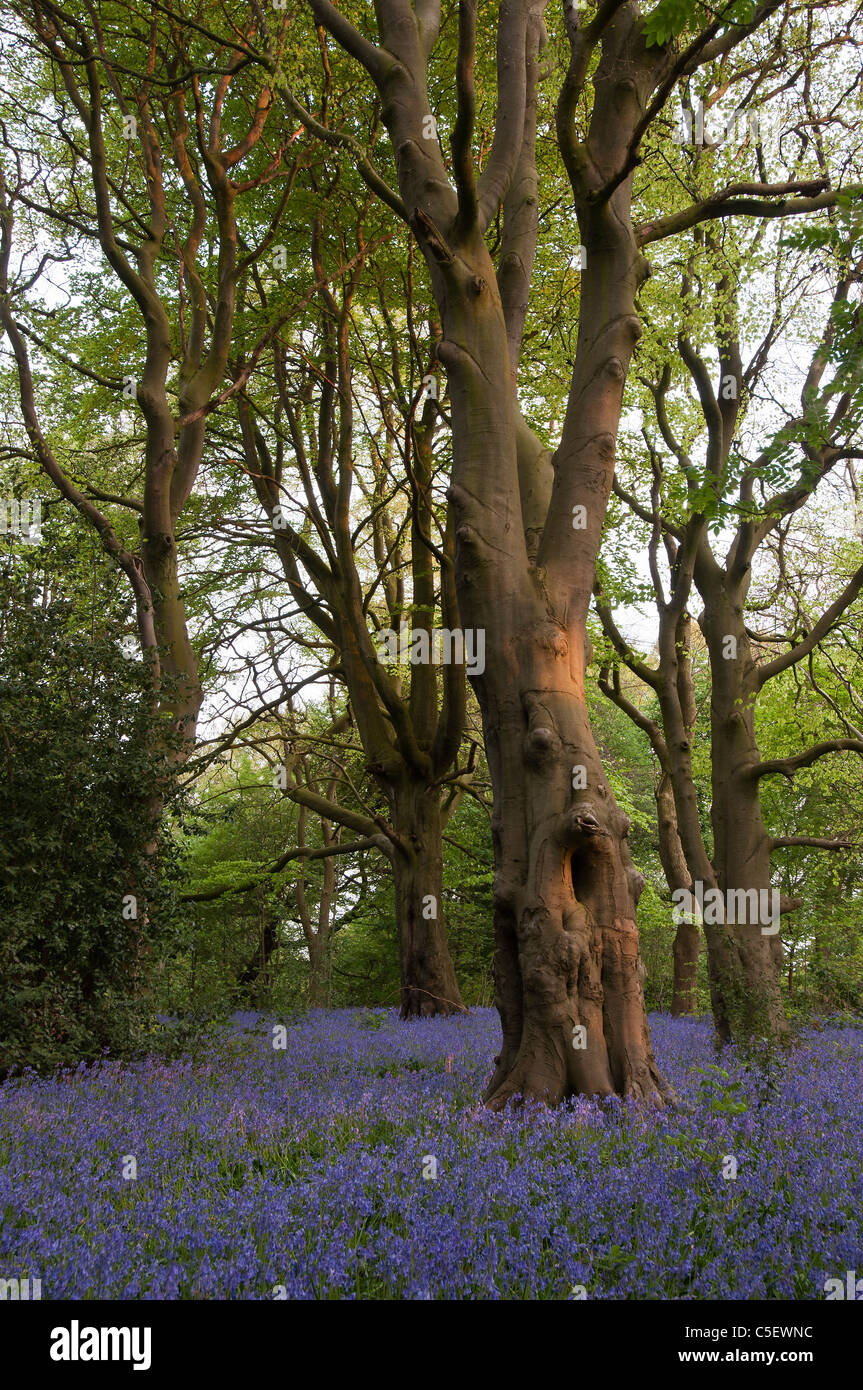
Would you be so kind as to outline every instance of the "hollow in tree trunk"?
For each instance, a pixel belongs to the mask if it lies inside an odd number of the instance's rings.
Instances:
[[[539,595],[509,651],[502,651],[501,672],[519,670],[518,680],[486,680],[480,697],[490,741],[489,760],[497,772],[494,832],[496,855],[496,1003],[501,1016],[503,1044],[487,1094],[488,1105],[497,1109],[515,1095],[556,1102],[573,1093],[667,1098],[671,1096],[654,1062],[644,1004],[635,910],[644,880],[632,864],[627,844],[629,820],[616,804],[601,764],[589,724],[582,673],[583,651],[579,631],[567,632],[548,612],[541,614]]]

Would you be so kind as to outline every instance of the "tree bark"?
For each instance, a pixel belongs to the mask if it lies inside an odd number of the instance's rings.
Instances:
[[[659,850],[660,856],[667,883],[672,892],[680,888],[691,889],[691,880],[678,830],[673,790],[669,775],[663,771],[655,788]],[[678,923],[673,944],[673,984],[671,1012],[674,1017],[695,1015],[696,1010],[697,971],[700,948],[700,931],[694,923],[683,920]]]
[[[294,888],[301,923],[309,958],[309,971],[307,981],[307,1000],[309,1008],[327,1008],[330,1003],[329,964],[335,925],[335,900],[337,876],[335,856],[324,856],[321,861],[321,880],[318,892],[317,919],[314,923],[308,900],[306,878],[306,862],[302,859]],[[341,832],[340,827],[334,832],[331,822],[322,816],[320,820],[323,849],[337,845]],[[298,809],[297,842],[299,849],[306,846],[307,807],[301,804]],[[331,799],[335,793],[335,782],[331,779],[326,790]]]
[[[486,1099],[496,1109],[518,1094],[558,1102],[573,1093],[670,1098],[653,1056],[644,1002],[636,916],[643,880],[632,864],[627,842],[629,820],[616,804],[590,729],[584,681],[586,624],[601,529],[611,485],[624,382],[640,327],[634,311],[637,288],[647,270],[634,245],[629,214],[630,179],[608,201],[595,207],[583,189],[577,205],[588,270],[583,274],[577,351],[565,424],[549,490],[520,465],[518,412],[512,385],[507,325],[491,263],[480,234],[461,239],[455,259],[441,258],[429,236],[423,238],[435,276],[444,331],[439,356],[448,367],[454,435],[453,502],[456,520],[456,576],[460,611],[466,627],[485,628],[486,670],[472,679],[480,704],[494,795],[496,997],[504,1039]],[[636,123],[640,96],[630,72],[615,82],[603,57],[597,82],[598,125],[616,131],[605,157],[613,168],[622,156],[627,122]],[[537,510],[543,522],[534,561],[531,521]],[[520,498],[521,516],[511,513]]]
[[[400,840],[392,857],[401,973],[401,1015],[403,1019],[461,1012],[464,1008],[447,942],[443,910],[442,871],[442,827],[440,789],[406,778],[395,787],[393,795],[393,824]]]
[[[542,675],[524,661],[517,696],[519,708],[502,709],[498,691],[483,700],[487,732],[499,724],[494,757],[504,783],[495,808],[496,1003],[501,1015],[504,1042],[486,1098],[495,1109],[517,1093],[556,1102],[573,1093],[663,1095],[667,1092],[654,1062],[642,994],[636,908],[643,881],[633,867],[626,842],[629,821],[616,805],[599,760],[588,721],[580,673],[569,665],[568,639],[557,633],[562,651],[547,654]],[[584,767],[586,787],[573,793],[571,768]]]
[[[710,653],[712,681],[711,715],[713,859],[718,887],[728,907],[732,891],[759,893],[759,902],[768,903],[771,886],[771,841],[762,819],[758,778],[752,773],[759,761],[754,719],[759,676],[743,621],[745,579],[736,582],[717,574],[712,583],[700,583],[706,608],[700,621]],[[753,913],[748,899],[743,920],[706,930],[709,965],[721,1003],[715,1020],[720,1040],[740,1039],[756,1036],[784,1039],[788,1032],[780,988],[781,943],[772,926]]]
[[[329,1008],[328,969],[328,941],[322,941],[317,934],[309,944],[309,972],[307,984],[307,1002],[310,1009]]]

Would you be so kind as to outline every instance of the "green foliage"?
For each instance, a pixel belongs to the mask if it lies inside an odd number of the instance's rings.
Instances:
[[[713,1115],[735,1116],[743,1114],[748,1110],[748,1103],[743,1097],[743,1081],[738,1078],[732,1082],[729,1071],[716,1065],[709,1065],[705,1067],[696,1066],[691,1070],[705,1079],[699,1083],[696,1093],[699,1104],[707,1106]]]
[[[158,1005],[189,1014],[195,1037],[204,1017],[251,1004],[289,1012],[305,1001],[311,963],[299,916],[296,863],[274,875],[269,866],[298,840],[297,812],[252,754],[197,782],[193,815],[184,822],[185,893],[212,896],[171,915],[154,857],[145,853],[150,801],[161,779],[146,696],[146,669],[128,658],[129,612],[100,563],[90,605],[80,532],[69,542],[59,528],[49,531],[52,580],[17,569],[1,595],[4,645],[0,668],[7,796],[0,816],[3,917],[0,962],[8,988],[0,1044],[14,1061],[50,1061],[126,1045],[151,967],[158,967]],[[760,519],[771,493],[815,477],[805,452],[819,450],[839,392],[855,392],[851,423],[860,418],[860,323],[857,298],[836,304],[828,359],[835,372],[806,410],[763,440],[759,412],[735,440],[721,481],[703,466],[704,424],[676,346],[682,326],[714,372],[716,332],[730,308],[720,284],[781,270],[775,287],[747,308],[742,337],[757,343],[772,321],[793,324],[789,346],[812,335],[797,277],[813,259],[827,280],[841,262],[860,258],[859,193],[850,187],[829,218],[793,222],[771,238],[737,220],[686,241],[655,242],[639,308],[647,327],[630,380],[616,476],[646,501],[650,471],[640,424],[661,449],[646,385],[670,373],[666,415],[697,476],[666,470],[660,509],[674,525],[700,512],[716,536],[742,516]],[[272,128],[244,163],[237,201],[242,254],[280,239],[287,255],[280,271],[264,253],[239,281],[235,361],[249,361],[279,323],[298,438],[316,436],[315,387],[329,360],[325,323],[309,290],[308,230],[320,218],[325,269],[337,283],[361,233],[368,255],[356,298],[357,398],[377,450],[375,412],[365,399],[372,378],[402,377],[394,396],[412,397],[431,345],[408,329],[436,315],[422,258],[410,251],[415,300],[406,308],[408,233],[366,192],[353,151],[333,150],[291,113],[283,167],[253,187],[273,155]],[[0,114],[9,151],[21,141],[25,168],[44,170],[45,186],[18,220],[21,245],[62,244],[64,294],[22,291],[20,312],[47,342],[34,356],[40,420],[68,474],[107,495],[139,496],[141,419],[118,395],[123,376],[142,367],[139,311],[89,243],[96,210],[81,146],[56,134],[73,128],[74,112],[42,49],[12,45]],[[262,518],[237,461],[238,396],[231,396],[208,442],[205,477],[184,508],[184,602],[205,656],[201,669],[210,689],[227,690],[236,674],[234,636],[262,635],[254,676],[289,652],[301,666],[319,639],[296,613],[284,619],[286,585],[272,580]],[[519,391],[526,420],[554,448],[577,347],[580,278],[569,185],[546,121],[569,57],[559,16],[549,16],[551,56],[543,69],[538,157],[541,213]],[[784,929],[789,997],[802,1008],[854,1009],[863,981],[860,874],[853,862],[800,849],[782,853],[782,888],[806,900]],[[647,882],[638,908],[649,1007],[669,1007],[673,924],[657,850],[653,788],[657,770],[643,734],[591,689],[593,723],[614,797],[631,820],[630,847]],[[340,865],[328,986],[333,1004],[393,1005],[400,995],[391,870],[376,850]],[[485,809],[465,797],[446,827],[443,911],[465,1002],[492,1001],[492,839]],[[280,85],[371,154],[384,177],[397,186],[392,150],[380,134],[378,103],[364,99],[353,59],[329,41],[323,54],[308,6],[298,6],[273,57]],[[671,214],[729,183],[774,172],[737,168],[735,142],[693,155],[666,138],[672,102],[698,100],[706,74],[682,82],[645,140],[634,192],[638,220]],[[838,827],[837,810],[863,811],[853,775],[819,765],[794,781],[764,784],[765,817],[777,833]],[[178,390],[186,298],[177,260],[197,217],[183,180],[165,159],[167,237],[153,271],[173,335],[169,392]],[[636,517],[621,544],[623,504],[613,497],[598,574],[617,606],[633,605],[652,595],[641,556],[651,527]],[[755,15],[754,0],[733,0],[718,10],[695,0],[659,0],[643,18],[647,45],[685,44],[698,27],[746,25]],[[791,678],[768,688],[759,711],[765,756],[786,754],[789,738],[832,736],[837,729],[806,704]],[[146,169],[120,134],[119,103],[105,82],[106,160],[133,227],[150,216]],[[149,13],[109,2],[98,6],[122,89],[149,61]],[[496,102],[494,5],[481,3],[476,59],[476,149],[492,146]],[[456,114],[452,70],[457,28],[453,7],[444,16],[427,87],[445,152]],[[284,469],[285,496],[296,490],[283,416],[269,417],[274,385],[264,353],[243,391]],[[243,140],[262,76],[251,61],[238,67],[222,104],[222,149]],[[213,33],[232,29],[232,5],[201,28],[190,23],[180,71],[198,72],[204,109],[213,91]],[[371,526],[392,481],[389,470],[373,477],[359,448],[356,542],[371,570]],[[334,750],[364,811],[386,815],[383,797],[348,738]],[[702,719],[691,746],[706,840],[710,844],[710,747]],[[147,906],[145,957],[116,907],[131,883]],[[173,148],[175,93],[154,91],[150,114],[165,152]],[[215,303],[222,259],[208,230],[197,265],[203,291]],[[136,510],[103,503],[122,543],[136,545]],[[450,443],[443,438],[433,507],[442,533]],[[399,616],[413,610],[407,553],[398,551]],[[809,137],[787,175],[802,179],[820,173]],[[374,7],[345,0],[343,13],[373,38]],[[322,874],[319,861],[303,868],[303,889],[314,915]],[[312,700],[299,717],[304,731],[319,732],[330,716]],[[184,1045],[184,1027],[147,1035],[166,1054]],[[389,621],[383,583],[368,593],[369,619]],[[171,54],[176,17],[155,20],[159,52]],[[810,12],[805,9],[784,32],[792,59]],[[584,138],[589,117],[589,82],[573,123]],[[401,536],[411,505],[393,500],[391,518]],[[15,384],[3,377],[9,417],[16,419]],[[300,528],[313,549],[320,542],[307,515]],[[683,252],[694,288],[679,289]],[[36,212],[51,192],[59,217]],[[738,483],[748,471],[756,487],[741,499]],[[699,706],[710,705],[706,676],[698,684]],[[320,830],[310,817],[307,844],[320,845]],[[658,713],[650,693],[638,697],[650,718]],[[702,952],[698,1004],[707,1001]],[[662,161],[651,161],[651,141],[661,141]],[[411,668],[398,672],[409,699]],[[75,0],[71,14],[93,17]]]
[[[174,946],[160,974],[158,1003],[168,1013],[185,1014],[263,1006],[296,1008],[304,997],[306,973],[302,934],[298,926],[292,888],[298,870],[292,862],[279,874],[268,873],[268,865],[295,840],[297,808],[275,793],[271,781],[249,755],[242,755],[232,767],[219,768],[200,784],[186,816],[182,840],[183,894],[213,893],[211,900],[183,903]]]
[[[170,848],[152,853],[157,800],[165,773],[164,732],[153,715],[147,667],[125,654],[120,620],[104,572],[94,571],[92,613],[84,615],[75,588],[81,561],[58,542],[55,573],[40,575],[11,555],[0,561],[0,730],[3,788],[0,800],[0,970],[4,983],[0,1009],[0,1067],[56,1064],[126,1050],[138,1040],[154,955],[171,928]],[[61,585],[58,576],[65,561],[73,581]],[[137,917],[132,918],[129,894],[137,900]]]
[[[682,33],[702,7],[691,0],[660,0],[659,4],[644,18],[644,30],[648,46],[657,46],[667,43]]]
[[[696,0],[660,0],[659,4],[645,17],[644,26],[648,47],[668,43],[696,25],[702,27],[716,18],[716,11]],[[732,0],[720,11],[723,21],[727,24],[745,25],[751,22],[756,12],[755,0]]]

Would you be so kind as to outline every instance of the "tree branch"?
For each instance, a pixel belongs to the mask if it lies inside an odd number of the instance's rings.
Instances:
[[[290,850],[259,872],[271,875],[278,873],[291,861],[297,859],[309,860],[326,858],[336,855],[375,848],[383,849],[386,842],[382,835],[335,843],[311,849],[304,846]],[[204,891],[180,893],[179,900],[185,902],[198,902],[211,901],[230,893],[242,893],[258,887],[262,879],[256,876],[236,884],[224,885]]]
[[[863,740],[847,738],[843,739],[826,740],[812,746],[802,753],[788,758],[767,760],[755,764],[750,770],[750,776],[759,779],[767,775],[780,774],[792,779],[797,771],[809,766],[821,758],[834,752],[845,751],[855,751],[863,755]]]
[[[861,565],[840,595],[824,612],[804,639],[787,652],[776,657],[759,667],[757,676],[759,690],[769,680],[789,667],[796,664],[814,648],[830,630],[836,621],[847,609],[863,588],[863,565]]]
[[[842,851],[853,847],[853,843],[849,839],[820,837],[803,835],[772,837],[770,841],[770,849],[785,847],[805,846],[832,851]]]
[[[841,195],[850,190],[830,190],[807,196],[788,198],[780,196],[784,186],[793,191],[794,183],[786,185],[734,185],[682,211],[640,226],[636,233],[636,241],[642,246],[668,237],[708,220],[739,215],[745,215],[768,218],[798,215],[834,206]],[[757,189],[762,188],[780,199],[775,203],[756,196],[738,196],[731,190],[748,188]],[[795,186],[802,188],[811,187],[823,187],[823,180]]]

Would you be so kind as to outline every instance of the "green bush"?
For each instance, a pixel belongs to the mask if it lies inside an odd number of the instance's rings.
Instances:
[[[72,597],[61,596],[9,559],[0,564],[0,738],[3,790],[0,799],[0,972],[4,984],[0,1005],[0,1068],[55,1065],[128,1049],[135,1042],[146,1006],[155,945],[170,926],[171,892],[165,870],[170,854],[147,853],[154,837],[154,795],[164,777],[164,756],[153,752],[156,731],[144,664],[125,655],[120,614],[87,629]]]

